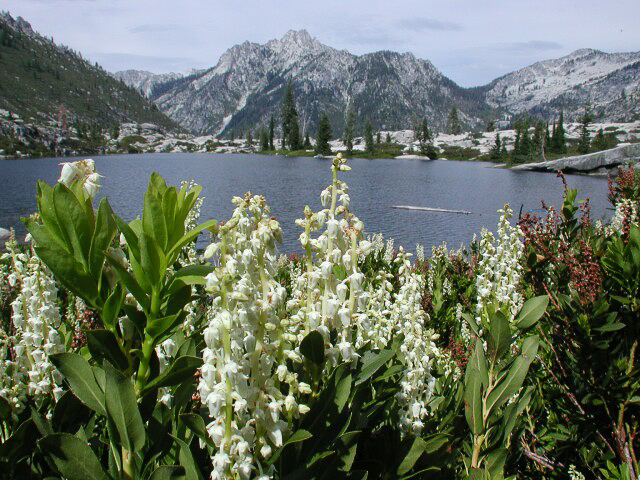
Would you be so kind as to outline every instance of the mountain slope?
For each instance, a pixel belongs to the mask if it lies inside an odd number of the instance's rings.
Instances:
[[[72,50],[61,46],[33,31],[29,23],[19,17],[15,20],[7,13],[0,13],[0,108],[16,113],[25,120],[31,118],[38,123],[57,119],[59,112],[66,111],[68,123],[78,120],[84,123],[108,126],[125,122],[153,123],[167,129],[174,129],[178,126],[158,110],[154,104],[142,96],[134,89],[115,79],[97,65],[92,65]]]
[[[539,62],[495,80],[486,87],[487,102],[490,106],[516,114],[527,112],[545,117],[554,116],[561,108],[567,113],[568,118],[576,119],[583,113],[585,104],[590,104],[598,120],[631,120],[634,115],[638,115],[638,101],[640,97],[640,52],[610,54],[590,49],[581,49],[561,58]]]
[[[428,61],[417,59],[411,54],[401,54],[385,51],[358,56],[323,45],[304,30],[288,32],[282,39],[271,41],[263,45],[248,42],[232,47],[223,54],[215,67],[175,81],[171,84],[159,84],[150,95],[161,110],[185,128],[195,133],[214,133],[224,136],[236,129],[256,128],[267,123],[272,113],[277,119],[285,86],[290,79],[294,81],[300,127],[313,133],[322,111],[328,113],[336,135],[342,131],[345,113],[349,105],[353,106],[360,119],[370,118],[375,128],[393,130],[410,127],[416,117],[426,116],[435,128],[444,128],[449,109],[454,105],[458,107],[463,125],[471,128],[481,124],[487,108],[481,91],[463,89],[445,77]]]

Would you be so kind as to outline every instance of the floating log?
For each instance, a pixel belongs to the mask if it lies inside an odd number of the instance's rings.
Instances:
[[[471,214],[472,212],[461,210],[456,210],[437,208],[426,207],[414,206],[409,206],[401,205],[399,206],[391,206],[391,208],[399,209],[412,210],[433,212],[442,213],[462,214],[467,215]]]

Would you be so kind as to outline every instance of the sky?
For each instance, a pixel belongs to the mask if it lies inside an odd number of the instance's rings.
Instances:
[[[637,26],[640,13],[640,0],[458,0],[312,0],[244,0],[240,2],[208,0],[0,0],[0,10],[25,18],[36,31],[78,51],[87,59],[97,62],[109,71],[131,69],[148,70],[155,73],[182,72],[214,66],[223,52],[234,45],[246,41],[262,43],[281,37],[290,29],[304,29],[324,44],[356,54],[385,50],[413,53],[416,57],[429,60],[444,74],[463,87],[483,85],[500,76],[541,60],[560,57],[580,48],[593,48],[607,52],[640,51],[640,31]]]

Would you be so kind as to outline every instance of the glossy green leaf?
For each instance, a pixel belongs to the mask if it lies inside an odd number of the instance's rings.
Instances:
[[[59,281],[74,294],[82,298],[91,306],[99,309],[102,305],[102,301],[99,297],[97,286],[94,280],[84,269],[83,265],[56,243],[52,243],[45,246],[40,246],[35,248],[36,253],[41,260],[49,267]]]
[[[131,452],[139,451],[144,447],[146,436],[145,431],[136,400],[133,383],[130,378],[123,375],[109,364],[105,362],[104,367],[106,385],[105,390],[106,408],[108,416],[115,426],[119,439],[120,445],[125,449]]]
[[[120,283],[118,283],[105,302],[104,307],[101,314],[101,318],[104,326],[109,330],[114,330],[125,296],[124,291]]]
[[[140,238],[140,264],[146,277],[151,285],[158,285],[164,278],[166,268],[165,257],[159,245],[154,238],[143,232]]]
[[[103,198],[100,202],[96,219],[94,232],[91,242],[89,257],[89,269],[94,279],[98,280],[102,273],[102,269],[104,264],[106,252],[114,237],[116,232],[116,225],[113,219],[113,213],[107,199]]]
[[[202,480],[202,476],[197,466],[190,449],[188,445],[182,440],[172,435],[171,436],[178,445],[180,449],[179,456],[180,465],[185,468],[185,480]]]
[[[206,281],[205,277],[214,270],[214,266],[207,264],[203,265],[190,265],[182,268],[175,273],[166,289],[167,294],[175,293],[178,290],[186,285],[205,285]]]
[[[178,466],[174,465],[170,466],[165,465],[157,468],[153,472],[149,478],[149,480],[180,480],[186,478],[185,473],[185,468],[182,466]]]
[[[401,458],[402,458],[396,471],[396,474],[400,476],[407,474],[414,466],[419,459],[424,454],[426,447],[426,443],[421,437],[410,437],[404,441],[401,447],[402,451]]]
[[[477,338],[478,337],[480,336],[479,333],[478,326],[474,318],[468,314],[466,313],[462,313],[462,317],[467,323],[467,324]]]
[[[338,455],[337,459],[338,463],[337,470],[343,472],[348,472],[350,471],[356,456],[358,441],[360,435],[360,431],[352,431],[350,432],[344,433],[337,438],[335,443]]]
[[[144,233],[155,241],[163,252],[166,251],[167,245],[167,227],[161,201],[157,196],[152,193],[148,192],[144,196],[144,210],[142,219],[143,229]]]
[[[625,323],[619,322],[612,322],[596,328],[593,328],[593,330],[601,332],[611,332],[620,330],[626,327]]]
[[[395,354],[394,350],[381,350],[378,352],[367,352],[362,359],[362,367],[356,378],[355,386],[358,386],[366,381],[388,362],[392,359]]]
[[[115,367],[121,371],[129,370],[130,364],[126,354],[123,351],[115,335],[112,331],[99,329],[101,330],[92,330],[86,331],[87,346],[93,358],[98,364],[102,364],[103,360],[107,360]]]
[[[157,377],[146,384],[141,394],[143,394],[155,388],[167,387],[179,384],[186,380],[191,379],[191,381],[195,381],[193,376],[197,370],[203,363],[203,358],[187,356],[183,356],[172,361],[168,369]]]
[[[140,257],[138,235],[134,231],[129,224],[128,224],[118,216],[114,214],[112,218],[113,218],[118,228],[125,238],[129,252],[129,254],[135,256],[138,260]]]
[[[167,256],[167,264],[172,264],[173,263],[184,246],[195,240],[200,233],[201,232],[206,229],[211,229],[217,227],[217,222],[214,220],[210,220],[200,225],[187,233],[178,240],[171,248]]]
[[[180,314],[175,314],[169,316],[156,319],[149,321],[145,329],[146,334],[150,336],[155,339],[159,338],[162,335],[169,330],[176,322]]]
[[[187,427],[199,438],[212,445],[213,445],[212,441],[206,429],[206,425],[204,420],[202,416],[198,414],[192,413],[187,414],[181,414],[180,418]]]
[[[487,399],[486,406],[487,412],[491,412],[495,408],[497,408],[518,391],[522,385],[526,377],[530,365],[535,358],[539,343],[539,338],[536,336],[530,336],[525,339],[521,353],[513,362],[506,377],[499,383],[489,395]]]
[[[62,245],[65,243],[59,222],[57,218],[53,201],[53,188],[44,182],[39,180],[37,184],[37,194],[38,210],[44,224],[49,231],[52,237],[57,242]]]
[[[143,308],[145,312],[148,312],[150,308],[150,299],[138,283],[124,267],[119,263],[118,259],[108,254],[107,259],[116,272],[119,278],[127,289]]]
[[[306,358],[312,362],[321,365],[324,361],[325,356],[324,351],[324,340],[322,336],[317,330],[312,331],[304,337],[300,344],[300,351]]]
[[[48,458],[51,458],[57,469],[62,476],[72,480],[76,479],[89,480],[109,480],[109,477],[102,467],[102,465],[89,445],[75,436],[67,433],[55,433],[42,438],[38,443],[40,448]]]
[[[88,407],[102,415],[106,415],[104,392],[100,387],[88,362],[78,354],[72,353],[60,353],[49,356],[50,360],[65,377],[69,384],[74,395]]]
[[[511,342],[511,334],[508,321],[502,312],[498,312],[491,317],[490,324],[489,333],[487,341],[487,347],[488,359],[491,364],[495,364],[508,348]]]
[[[549,297],[546,295],[541,295],[530,299],[525,302],[518,316],[515,321],[517,328],[522,329],[526,329],[532,326],[541,318],[545,311],[549,302]]]
[[[277,461],[285,447],[289,445],[302,442],[314,436],[308,431],[303,429],[299,429],[290,436],[284,443],[281,447],[277,449],[267,462],[270,466]]]
[[[71,248],[74,257],[77,262],[84,266],[88,266],[88,260],[91,243],[91,239],[93,235],[93,225],[90,225],[85,209],[81,204],[73,193],[67,187],[59,183],[53,188],[53,199],[56,216],[59,222],[61,228],[61,232],[66,242]]]

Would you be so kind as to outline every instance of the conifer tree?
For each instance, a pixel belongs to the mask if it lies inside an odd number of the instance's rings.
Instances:
[[[437,158],[437,152],[432,143],[432,135],[428,125],[427,117],[423,117],[418,130],[419,132],[420,144],[419,142],[420,150],[421,154],[433,159]]]
[[[567,153],[567,148],[565,135],[564,122],[564,115],[562,109],[559,116],[558,123],[556,127],[557,131],[557,153]]]
[[[347,113],[346,118],[345,125],[344,142],[346,149],[347,154],[351,155],[353,151],[353,140],[355,136],[356,132],[356,115],[353,106],[350,106]]]
[[[266,128],[263,125],[260,131],[260,147],[262,151],[266,151],[269,150],[269,139]]]
[[[331,136],[331,126],[328,115],[325,113],[323,113],[318,123],[318,127],[316,149],[316,153],[324,155],[331,155],[331,149],[329,143]]]
[[[275,123],[273,115],[271,115],[269,123],[268,144],[268,149],[273,151],[274,149],[275,151],[274,141],[275,127]]]
[[[588,153],[589,151],[591,141],[589,132],[588,127],[592,120],[591,112],[588,106],[587,106],[581,120],[581,131],[580,138],[578,144],[578,149],[579,153],[584,154]]]
[[[447,131],[451,134],[455,135],[460,134],[462,130],[459,119],[457,107],[454,105],[451,109],[448,116],[447,125]]]
[[[389,132],[387,132],[386,137],[386,143],[388,144],[392,142],[391,136]]]
[[[304,141],[303,146],[304,149],[307,150],[312,148],[312,146],[308,132],[306,132]]]
[[[494,160],[496,160],[500,159],[502,145],[499,132],[497,132],[495,138],[494,146],[492,148],[490,154],[490,158]]]
[[[284,93],[281,111],[282,131],[282,136],[283,146],[288,145],[291,150],[296,150],[300,148],[300,135],[298,121],[298,116],[295,104],[294,88],[293,83],[290,79]]]
[[[365,124],[364,141],[365,139],[365,151],[370,154],[374,152],[374,147],[373,130],[371,122],[367,117]]]
[[[248,146],[251,147],[253,146],[253,137],[251,129],[248,129],[246,137],[246,141]]]
[[[381,144],[381,132],[378,131],[376,135],[376,144],[379,145]]]

